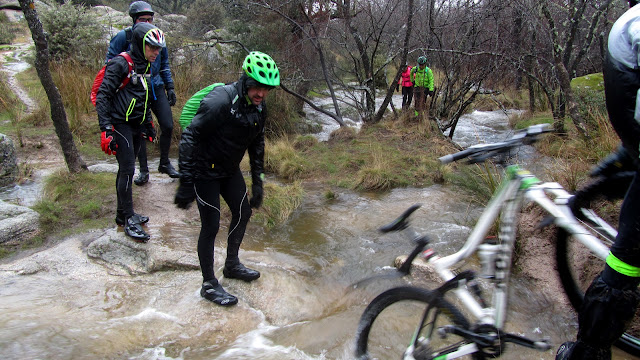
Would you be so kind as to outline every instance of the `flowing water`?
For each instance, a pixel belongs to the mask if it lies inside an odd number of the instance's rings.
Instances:
[[[396,256],[408,253],[413,246],[400,234],[381,235],[376,229],[392,220],[415,202],[425,205],[414,214],[414,226],[433,237],[435,250],[445,255],[458,249],[480,209],[464,200],[450,188],[437,185],[420,189],[415,188],[397,189],[385,194],[366,194],[330,189],[318,184],[309,184],[303,204],[286,224],[268,232],[250,223],[240,256],[244,263],[261,271],[261,279],[249,284],[222,278],[220,266],[224,261],[224,245],[219,239],[216,248],[217,273],[226,289],[240,298],[239,305],[229,308],[222,308],[201,299],[199,294],[200,272],[171,270],[135,276],[88,258],[83,250],[87,241],[100,235],[75,235],[46,251],[0,265],[0,359],[352,359],[355,328],[364,308],[375,295],[406,280],[381,276],[395,273],[392,264]],[[515,277],[509,330],[534,338],[549,337],[556,345],[576,334],[574,316],[548,299],[524,280]],[[162,234],[152,239],[170,248],[196,252],[198,224],[152,224],[151,232]],[[474,114],[493,119],[479,122],[493,138],[508,135],[504,114],[496,112]],[[554,359],[553,350],[543,353],[512,346],[506,359]],[[330,200],[324,196],[329,189],[337,196]],[[471,136],[483,136],[478,129]],[[365,282],[359,280],[381,275]],[[475,121],[473,115],[465,121]]]

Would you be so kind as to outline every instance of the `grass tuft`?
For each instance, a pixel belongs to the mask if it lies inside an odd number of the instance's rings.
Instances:
[[[114,210],[116,206],[116,198],[113,186],[113,173],[96,173],[84,172],[76,174],[72,174],[65,171],[61,171],[48,177],[45,184],[43,199],[32,208],[40,214],[40,223],[43,233],[51,235],[60,234],[67,234],[84,222],[94,223],[93,220],[98,220],[97,224],[103,227],[107,226],[111,223]]]
[[[298,207],[301,205],[304,194],[304,190],[300,182],[295,182],[288,185],[279,185],[272,183],[265,183],[265,192],[266,196],[260,209],[255,210],[251,220],[270,229],[275,227],[287,221]]]

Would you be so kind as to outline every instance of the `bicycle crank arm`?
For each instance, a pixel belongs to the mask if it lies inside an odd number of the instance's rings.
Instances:
[[[472,331],[461,328],[455,325],[447,325],[439,328],[438,333],[443,339],[449,334],[454,334],[462,337],[472,342],[477,344],[481,348],[490,346],[497,340],[497,336],[484,335],[476,333]]]
[[[522,346],[542,351],[550,350],[551,346],[547,338],[538,341],[534,341],[518,335],[506,333],[499,334],[501,336],[479,334],[469,330],[464,329],[454,325],[448,325],[437,329],[441,337],[445,337],[449,334],[454,334],[462,337],[477,344],[479,348],[484,348],[499,345],[497,344],[509,342]]]
[[[534,341],[518,335],[512,334],[502,334],[501,337],[502,341],[509,342],[526,347],[535,349],[541,351],[545,351],[550,350],[551,346],[548,339],[543,339],[538,341]]]

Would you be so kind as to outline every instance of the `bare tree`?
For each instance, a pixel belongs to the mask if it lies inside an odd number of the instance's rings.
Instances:
[[[70,130],[61,96],[54,82],[50,72],[49,61],[48,43],[41,23],[38,17],[33,0],[19,0],[20,5],[27,21],[36,49],[35,67],[39,78],[50,102],[51,116],[67,166],[70,172],[75,173],[88,169],[76,148],[73,136]]]
[[[606,18],[613,0],[576,0],[561,2],[554,0],[518,0],[514,2],[502,0],[388,0],[366,1],[340,0],[255,0],[249,3],[277,14],[289,24],[292,36],[285,35],[279,49],[284,52],[290,75],[284,89],[316,109],[332,117],[342,125],[340,107],[353,107],[364,122],[380,121],[389,105],[398,76],[397,64],[425,55],[437,78],[435,97],[430,98],[430,117],[437,120],[442,131],[449,131],[448,136],[453,137],[458,121],[469,109],[480,94],[492,93],[526,81],[530,94],[530,109],[535,110],[535,91],[542,93],[551,107],[559,130],[566,109],[578,128],[586,135],[586,130],[570,86],[571,79],[579,74],[598,69],[599,60],[583,61],[595,53],[592,46],[598,34],[606,30]],[[313,90],[320,92],[326,90],[332,99],[333,110],[316,107],[306,95]],[[379,108],[376,103],[381,90],[385,96]],[[395,76],[387,76],[391,68]]]
[[[406,31],[401,54],[400,67],[399,65],[398,70],[394,79],[387,90],[387,93],[383,102],[373,120],[377,122],[381,120],[387,107],[390,102],[395,88],[405,68],[403,65],[408,63],[408,53],[410,45],[410,42],[413,25],[414,0],[408,0],[407,7],[407,21],[405,27]]]
[[[402,21],[402,17],[407,16],[406,12],[401,11],[408,2],[400,0],[353,2],[349,0],[337,0],[335,4],[337,16],[341,23],[334,24],[332,40],[337,46],[343,48],[341,53],[351,61],[334,68],[335,77],[352,101],[364,122],[379,121],[390,100],[389,91],[392,87],[387,84],[387,71],[396,58],[407,51],[406,47],[408,43],[406,39],[407,32],[412,31],[407,27],[407,22],[412,16],[407,17],[407,21]],[[386,90],[386,96],[382,106],[376,115],[376,100],[378,87]],[[344,80],[355,78],[355,85]],[[409,5],[413,10],[413,1]]]
[[[468,110],[479,94],[488,92],[484,85],[502,66],[502,55],[508,33],[503,31],[508,20],[501,14],[504,10],[504,1],[488,0],[480,2],[464,0],[451,1],[447,0],[428,0],[423,11],[427,13],[417,29],[428,29],[416,32],[422,46],[420,51],[428,58],[427,64],[437,72],[439,80],[436,84],[437,96],[430,99],[430,117],[434,118],[443,132],[449,130],[448,137],[453,138],[459,120]],[[493,83],[497,86],[504,86],[499,83]]]
[[[590,53],[598,57],[598,50],[593,47],[599,33],[605,33],[608,25],[605,20],[612,7],[613,0],[594,1],[590,0],[577,0],[566,2],[547,0],[536,1],[522,0],[516,4],[526,16],[528,30],[536,36],[530,38],[529,47],[521,49],[521,57],[518,63],[526,65],[522,68],[530,79],[536,82],[547,98],[553,114],[555,130],[564,132],[565,109],[567,111],[575,126],[583,136],[588,137],[588,130],[581,115],[570,83],[572,78],[580,75],[582,65]],[[601,67],[597,66],[593,71],[600,71]],[[596,65],[602,62],[596,61]]]

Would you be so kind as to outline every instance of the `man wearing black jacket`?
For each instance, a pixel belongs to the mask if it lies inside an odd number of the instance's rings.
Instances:
[[[179,148],[180,184],[175,197],[175,202],[179,208],[187,208],[196,199],[201,221],[201,228],[198,240],[198,255],[203,278],[201,297],[220,305],[227,306],[237,304],[237,298],[224,290],[214,275],[214,243],[220,224],[220,195],[231,209],[232,216],[227,239],[227,254],[223,273],[226,278],[234,278],[249,282],[260,278],[260,273],[244,266],[239,260],[238,253],[253,208],[257,208],[262,204],[264,169],[264,134],[266,106],[263,101],[269,91],[280,84],[278,67],[270,56],[260,52],[251,52],[245,59],[242,67],[245,72],[236,83],[215,87],[201,102],[198,110],[189,126],[183,131]],[[249,201],[246,185],[239,165],[246,151],[249,155],[252,179],[251,196]]]
[[[149,72],[150,66],[166,43],[163,32],[151,24],[141,23],[134,27],[129,55],[133,61],[133,70],[129,73],[129,65],[123,56],[117,56],[107,63],[103,79],[96,97],[96,107],[101,133],[101,148],[106,153],[115,155],[119,166],[116,178],[117,206],[116,224],[124,226],[125,234],[140,242],[145,242],[150,238],[141,226],[150,219],[133,211],[132,188],[132,181],[135,169],[135,160],[143,138],[153,140],[155,133],[151,120],[151,111],[148,101],[150,94]],[[119,87],[128,76],[130,79],[126,86],[121,89]]]

